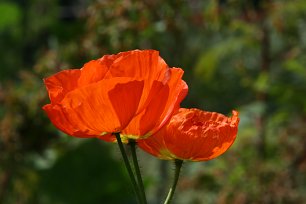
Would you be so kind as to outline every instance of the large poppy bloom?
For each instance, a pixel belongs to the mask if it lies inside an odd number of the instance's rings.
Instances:
[[[139,140],[138,143],[139,147],[145,151],[161,159],[170,160],[178,159],[179,160],[202,161],[210,160],[224,153],[233,143],[236,137],[237,133],[239,120],[237,111],[233,111],[233,116],[229,118],[219,113],[202,111],[197,109],[190,109],[180,108],[178,112],[172,117],[168,124],[155,134],[149,138],[143,140]]]
[[[43,108],[54,125],[59,129],[69,135],[77,137],[96,137],[108,141],[114,141],[115,137],[111,134],[120,132],[122,139],[135,139],[148,137],[161,128],[170,118],[174,111],[178,109],[180,103],[186,95],[188,90],[186,83],[182,80],[183,70],[179,68],[170,68],[159,55],[159,51],[149,50],[135,50],[124,52],[114,55],[106,55],[99,59],[88,62],[80,69],[72,69],[62,71],[54,75],[44,79],[51,103],[44,106]]]

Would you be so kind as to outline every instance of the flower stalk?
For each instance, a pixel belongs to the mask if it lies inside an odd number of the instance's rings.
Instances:
[[[170,204],[173,198],[173,197],[176,187],[179,177],[181,168],[183,163],[183,160],[176,159],[174,162],[175,164],[175,172],[173,182],[171,187],[169,191],[165,201],[164,204]]]
[[[132,183],[133,189],[137,197],[138,202],[141,204],[146,204],[142,201],[142,197],[138,186],[134,175],[129,161],[127,155],[123,146],[122,139],[121,141],[120,133],[116,132],[118,133],[113,133],[116,137],[119,148],[122,155],[123,159],[124,162],[130,178]]]
[[[138,163],[137,155],[136,150],[136,141],[134,140],[129,140],[129,145],[131,150],[132,158],[134,169],[136,176],[139,190],[140,190],[141,197],[142,203],[147,203],[145,192],[145,191],[141,174],[140,169]]]

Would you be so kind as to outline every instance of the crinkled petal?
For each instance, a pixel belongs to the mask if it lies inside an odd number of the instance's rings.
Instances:
[[[210,160],[219,156],[225,152],[233,143],[236,137],[238,129],[239,120],[237,111],[233,111],[233,116],[229,118],[219,113],[202,111],[197,109],[187,109],[181,108],[178,113],[173,116],[168,124],[158,132],[147,139],[138,142],[140,148],[141,148],[147,152],[162,159],[176,159],[196,161],[203,161]]]
[[[179,158],[195,161],[201,161],[210,160],[224,153],[233,143],[236,137],[238,126],[231,126],[231,122],[230,124],[227,117],[219,113],[202,111],[197,109],[180,109],[181,115],[177,114],[174,118],[171,126],[168,126],[168,131],[169,137],[164,138],[167,145],[167,149]],[[174,138],[177,142],[174,142]]]
[[[139,147],[148,153],[152,155],[161,159],[168,160],[176,159],[177,158],[176,156],[171,154],[167,148],[166,143],[165,145],[164,137],[167,133],[167,129],[166,126],[164,126],[155,134],[146,139],[142,139],[138,140],[137,144],[138,146]]]

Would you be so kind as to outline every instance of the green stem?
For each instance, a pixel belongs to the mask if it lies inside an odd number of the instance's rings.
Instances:
[[[137,197],[138,202],[141,204],[143,203],[142,201],[140,192],[134,175],[130,164],[126,153],[124,148],[123,145],[120,135],[120,133],[113,133],[116,137],[119,148],[121,153],[127,170],[132,183],[133,188],[135,193]]]
[[[171,187],[169,191],[166,199],[164,203],[165,204],[170,204],[173,198],[173,197],[176,187],[179,177],[181,168],[183,161],[184,160],[180,160],[176,159],[175,162],[175,173],[173,182]]]
[[[131,149],[131,151],[133,162],[135,172],[138,183],[138,186],[140,191],[142,202],[145,204],[147,203],[146,198],[143,182],[140,170],[138,163],[138,161],[136,151],[136,144],[135,140],[129,140],[129,144]]]

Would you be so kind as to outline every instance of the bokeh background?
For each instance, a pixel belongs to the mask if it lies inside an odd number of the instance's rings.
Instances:
[[[86,61],[99,58],[103,55],[134,49],[156,49],[171,67],[182,67],[185,71],[184,79],[189,85],[189,94],[183,103],[182,107],[195,107],[230,115],[232,109],[239,109],[241,118],[237,139],[229,151],[215,160],[198,163],[185,163],[174,200],[175,204],[232,204],[251,204],[256,203],[287,204],[306,203],[306,34],[306,1],[302,0],[159,0],[43,0],[0,0],[0,204],[133,204],[135,200],[117,145],[93,139],[76,139],[55,130],[40,107],[49,102],[42,79],[63,69],[80,68]],[[174,167],[170,162],[164,162],[139,151],[141,167],[149,200],[153,204],[161,203],[170,184]]]

